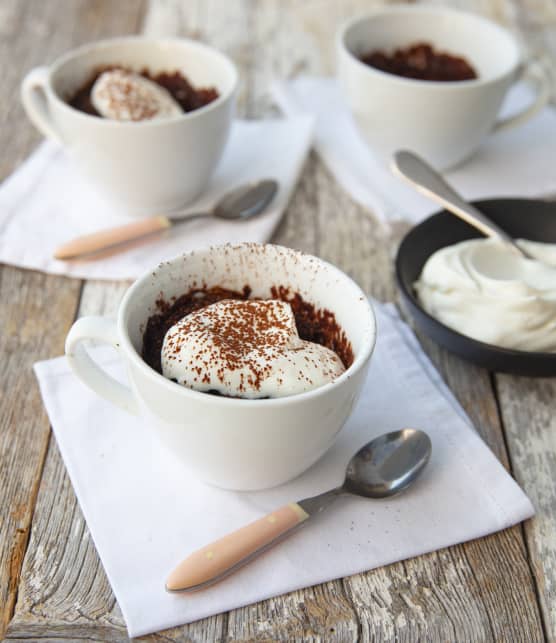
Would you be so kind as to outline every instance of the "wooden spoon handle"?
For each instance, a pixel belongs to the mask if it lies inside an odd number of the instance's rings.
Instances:
[[[166,586],[167,591],[192,591],[203,588],[221,579],[256,556],[282,536],[307,519],[309,515],[296,502],[283,507],[252,523],[231,533],[193,553],[178,565],[167,579]]]
[[[114,247],[143,237],[171,227],[171,221],[166,216],[156,216],[140,221],[76,238],[61,246],[55,251],[54,258],[62,260],[68,260],[77,258]]]

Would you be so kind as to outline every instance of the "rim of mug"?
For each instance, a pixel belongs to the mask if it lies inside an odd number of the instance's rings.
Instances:
[[[510,31],[497,23],[483,16],[459,8],[430,5],[424,4],[415,6],[399,5],[388,7],[381,7],[358,15],[348,20],[340,26],[336,35],[336,47],[359,67],[371,75],[389,79],[391,82],[409,86],[418,86],[430,88],[434,90],[446,88],[460,90],[496,82],[515,73],[523,64],[523,52],[517,40]],[[514,63],[504,71],[490,77],[486,78],[480,76],[474,79],[459,81],[438,81],[404,77],[374,68],[362,62],[348,47],[345,41],[348,31],[359,23],[375,17],[390,15],[404,15],[417,13],[444,14],[455,15],[471,19],[495,29],[513,45],[516,54]]]
[[[51,97],[61,108],[74,116],[91,122],[92,118],[100,127],[111,127],[152,128],[194,119],[199,117],[215,109],[233,97],[237,90],[239,82],[239,76],[236,65],[228,56],[219,50],[204,43],[188,38],[160,38],[137,35],[131,35],[120,37],[104,39],[90,42],[73,49],[60,56],[48,68],[48,82],[45,87]],[[135,42],[153,44],[187,45],[206,52],[219,58],[228,67],[232,80],[230,88],[216,99],[206,105],[191,111],[162,119],[147,119],[139,121],[122,121],[95,116],[81,111],[68,104],[53,87],[52,79],[54,74],[64,65],[76,57],[95,50],[129,42]]]
[[[117,320],[118,334],[121,345],[132,362],[144,372],[156,385],[163,386],[169,391],[177,395],[199,401],[209,402],[214,405],[231,406],[239,405],[244,408],[251,406],[279,407],[288,404],[301,403],[312,398],[321,396],[334,389],[353,377],[365,364],[372,354],[376,345],[377,329],[376,316],[367,296],[353,279],[334,265],[313,255],[275,244],[263,244],[252,242],[223,244],[183,253],[142,274],[127,290],[120,305]],[[206,254],[222,249],[234,250],[246,246],[257,247],[270,246],[295,255],[313,259],[345,281],[352,284],[364,306],[368,315],[368,323],[362,332],[363,336],[362,345],[356,355],[353,362],[338,378],[314,389],[301,393],[275,398],[263,398],[255,399],[218,396],[188,388],[173,382],[156,371],[145,362],[132,343],[125,325],[126,311],[136,292],[141,289],[145,281],[152,279],[154,272],[163,265],[183,262],[183,258],[193,254],[198,255]]]

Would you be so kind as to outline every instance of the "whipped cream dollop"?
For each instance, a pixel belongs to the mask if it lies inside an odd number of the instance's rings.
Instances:
[[[200,391],[215,391],[226,396],[248,398],[281,397],[301,393],[321,386],[333,380],[345,371],[345,367],[336,353],[322,345],[302,340],[298,335],[292,308],[287,302],[272,300],[223,300],[187,315],[168,330],[164,338],[161,357],[163,375],[187,387]]]
[[[91,102],[99,114],[105,118],[122,121],[135,121],[161,119],[179,115],[184,112],[167,90],[150,80],[138,74],[122,69],[114,69],[102,73],[95,82],[91,91]]]
[[[469,337],[501,347],[526,351],[556,352],[556,245],[520,240],[516,242],[535,259],[523,258],[504,245],[492,239],[475,239],[456,244],[439,250],[428,259],[415,286],[418,298],[427,312],[451,328]]]

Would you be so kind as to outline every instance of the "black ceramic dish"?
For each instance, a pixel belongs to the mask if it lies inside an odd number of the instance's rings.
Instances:
[[[418,278],[427,259],[438,249],[468,239],[482,237],[471,227],[445,210],[431,216],[408,232],[402,241],[396,257],[396,278],[406,307],[419,329],[444,348],[464,359],[491,370],[530,376],[556,376],[556,353],[529,352],[504,349],[469,338],[449,328],[424,311],[417,299],[412,285]],[[513,237],[556,244],[556,203],[524,199],[494,199],[474,202],[477,207]]]

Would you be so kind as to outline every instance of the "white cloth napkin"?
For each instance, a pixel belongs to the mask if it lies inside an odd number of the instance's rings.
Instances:
[[[416,222],[440,208],[390,172],[385,165],[376,160],[358,132],[336,80],[322,77],[301,77],[291,81],[278,82],[273,87],[274,98],[286,115],[313,114],[316,118],[314,146],[341,185],[352,197],[384,220],[405,219]],[[556,195],[556,173],[554,166],[556,155],[556,110],[548,106],[522,126],[490,135],[474,156],[458,168],[446,173],[446,177],[468,200],[492,197],[538,197]],[[503,106],[502,115],[514,113],[532,100],[530,88],[521,83],[511,90]]]
[[[534,514],[532,504],[473,429],[461,409],[393,307],[377,304],[378,340],[361,400],[330,451],[307,472],[288,484],[262,492],[234,492],[215,489],[199,482],[159,445],[153,431],[90,392],[70,371],[64,357],[39,363],[35,367],[46,409],[83,513],[132,637],[188,622],[300,588],[367,570],[491,533],[524,520]],[[414,487],[398,497],[379,501],[353,497],[342,499],[297,532],[224,581],[204,591],[189,595],[170,595],[163,590],[166,576],[188,553],[286,503],[324,491],[342,482],[347,461],[363,444],[379,434],[407,426],[422,428],[429,433],[434,448],[430,464]],[[92,355],[114,375],[122,377],[123,367],[107,348],[95,348]]]
[[[236,121],[223,157],[204,195],[186,209],[193,212],[208,209],[224,193],[245,183],[262,178],[273,178],[280,182],[280,190],[266,212],[248,221],[228,222],[214,219],[198,220],[174,228],[163,238],[99,261],[64,262],[55,260],[52,255],[57,247],[72,238],[106,228],[110,228],[137,220],[126,215],[83,179],[63,149],[51,142],[43,143],[0,187],[0,262],[47,272],[88,279],[133,279],[160,262],[189,250],[227,242],[253,241],[263,242],[269,239],[279,222],[299,176],[311,143],[313,118],[306,116],[296,118],[259,121]]]

